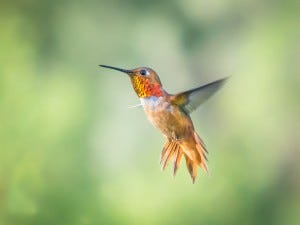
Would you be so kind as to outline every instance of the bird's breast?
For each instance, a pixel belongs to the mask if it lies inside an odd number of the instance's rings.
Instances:
[[[149,97],[145,98],[141,98],[141,103],[148,118],[151,123],[162,132],[165,136],[170,137],[176,136],[177,137],[183,137],[192,125],[190,118],[183,113],[178,106],[172,104],[168,101],[166,97]]]
[[[140,98],[141,102],[142,105],[145,111],[149,111],[152,113],[158,113],[165,110],[170,112],[173,111],[173,106],[167,101],[165,97],[160,97],[150,96],[152,97]]]

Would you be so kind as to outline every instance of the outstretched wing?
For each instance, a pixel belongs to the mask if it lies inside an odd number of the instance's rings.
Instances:
[[[192,112],[193,111],[204,102],[218,90],[222,87],[228,78],[228,77],[221,79],[207,84],[203,86],[190,90],[180,93],[176,95],[172,96],[173,98],[172,102],[177,105],[181,106],[186,113],[188,114]]]

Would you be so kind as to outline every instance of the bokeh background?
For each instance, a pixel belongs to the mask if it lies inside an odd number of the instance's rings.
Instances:
[[[91,1],[45,0],[13,1],[1,0],[0,7],[0,225],[68,224],[77,225],[104,224],[249,224],[300,224],[300,198],[300,131],[300,76],[299,72],[300,54],[300,6],[297,0],[276,1],[246,0],[205,1],[192,0],[156,1],[136,0]],[[98,67],[99,63],[128,68],[147,66],[154,68],[159,74],[166,90],[172,93],[183,91],[226,76],[232,76],[226,86],[192,115],[196,129],[208,147],[210,172],[209,176],[200,171],[195,185],[193,185],[183,162],[174,180],[171,176],[171,167],[161,173],[159,163],[159,155],[165,140],[148,122],[141,108],[127,108],[139,103],[127,77],[123,74]]]

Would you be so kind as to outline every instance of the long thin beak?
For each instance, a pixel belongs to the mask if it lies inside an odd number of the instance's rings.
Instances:
[[[111,69],[119,71],[124,73],[131,74],[132,72],[132,70],[128,70],[120,68],[110,66],[104,65],[98,65],[102,67]]]

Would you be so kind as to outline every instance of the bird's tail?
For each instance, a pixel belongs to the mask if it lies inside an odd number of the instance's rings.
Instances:
[[[177,170],[180,164],[180,162],[183,156],[185,157],[187,167],[192,179],[194,184],[197,173],[198,166],[202,167],[205,172],[209,172],[208,171],[206,163],[207,160],[206,155],[207,151],[202,141],[195,131],[190,138],[180,140],[168,139],[166,144],[165,144],[161,154],[161,165],[164,170],[168,163],[173,159],[173,176],[175,176]]]

